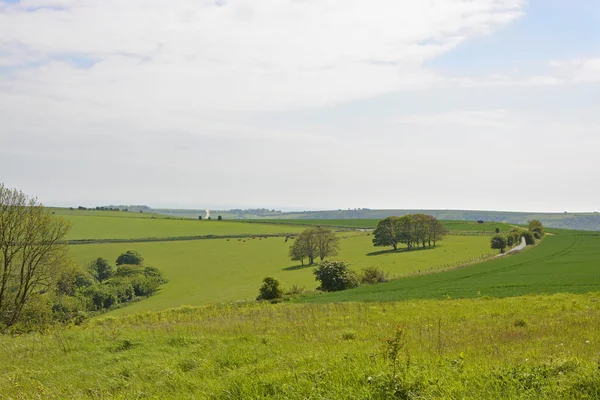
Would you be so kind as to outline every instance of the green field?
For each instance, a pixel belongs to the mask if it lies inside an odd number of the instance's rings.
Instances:
[[[274,224],[295,225],[320,226],[325,226],[343,228],[366,229],[374,229],[380,220],[378,219],[330,219],[316,220],[294,219],[258,219],[253,221],[255,222]],[[443,222],[452,232],[482,232],[493,233],[497,227],[503,232],[509,232],[515,225],[503,223],[487,222],[480,224],[474,221],[464,221],[448,220]]]
[[[168,219],[134,218],[107,216],[95,216],[63,215],[62,217],[72,223],[72,231],[67,235],[68,240],[117,239],[164,238],[177,237],[202,236],[212,235],[217,236],[297,233],[303,229],[299,226],[294,226],[252,223],[246,223],[212,220],[208,221]]]
[[[600,294],[520,298],[393,302],[389,303],[295,304],[227,304],[134,315],[125,318],[95,319],[83,326],[20,336],[0,336],[0,399],[183,399],[403,399],[597,399],[600,395],[600,374],[597,367],[600,350]],[[392,351],[396,329],[401,331],[396,352]],[[398,355],[395,369],[390,354]]]
[[[546,236],[539,245],[522,253],[464,268],[433,275],[411,277],[378,285],[361,287],[352,290],[315,296],[305,300],[320,302],[351,301],[380,301],[429,298],[433,299],[490,296],[498,297],[513,296],[535,293],[582,293],[600,290],[600,234],[563,231],[558,235]]]
[[[157,295],[113,312],[119,314],[150,310],[158,310],[190,304],[195,305],[206,303],[255,298],[262,279],[267,276],[279,278],[285,287],[300,285],[312,290],[318,286],[312,274],[312,267],[302,267],[296,262],[290,261],[287,255],[291,241],[285,242],[284,238],[256,239],[243,240],[231,239],[140,243],[97,244],[71,246],[71,251],[81,265],[97,257],[102,257],[114,262],[118,255],[127,250],[136,250],[144,256],[148,265],[159,267],[169,281]],[[336,259],[347,260],[356,270],[371,266],[377,266],[396,276],[404,275],[426,270],[446,268],[479,259],[490,253],[489,238],[478,236],[449,236],[436,248],[395,253],[385,252],[378,254],[382,249],[373,247],[370,236],[364,233],[341,234],[341,250]]]

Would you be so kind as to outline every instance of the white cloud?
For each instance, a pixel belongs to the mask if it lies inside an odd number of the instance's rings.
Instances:
[[[123,109],[123,102],[135,102],[147,108],[266,109],[340,102],[404,88],[421,87],[439,78],[421,67],[424,62],[450,50],[468,38],[488,33],[519,18],[524,0],[439,0],[431,3],[418,0],[354,0],[350,1],[324,0],[287,1],[273,0],[232,0],[219,7],[214,1],[114,0],[25,0],[14,6],[6,6],[0,17],[0,55],[0,64],[24,64],[76,57],[86,57],[99,61],[92,69],[78,70],[68,62],[55,62],[44,67],[15,72],[9,79],[21,88],[24,81],[35,95],[59,95],[77,100],[94,98],[114,109]]]

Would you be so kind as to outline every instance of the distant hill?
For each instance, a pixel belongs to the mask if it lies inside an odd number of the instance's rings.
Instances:
[[[213,216],[222,215],[224,219],[258,219],[262,218],[275,219],[298,219],[317,220],[326,219],[330,220],[351,219],[381,219],[392,215],[400,216],[415,213],[422,213],[432,215],[438,219],[451,220],[478,221],[478,220],[500,222],[512,224],[524,224],[533,219],[539,219],[545,226],[566,229],[600,231],[600,213],[538,213],[490,211],[456,210],[375,210],[367,209],[289,212],[261,209],[253,209],[251,210],[210,210]],[[182,210],[154,209],[153,212],[166,215],[196,218],[200,215],[205,216],[205,210]]]

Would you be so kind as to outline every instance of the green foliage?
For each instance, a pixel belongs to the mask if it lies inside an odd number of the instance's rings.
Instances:
[[[120,255],[119,256],[116,261],[116,265],[119,266],[124,264],[131,265],[142,265],[144,260],[143,258],[138,252],[130,250]]]
[[[485,262],[436,274],[430,274],[403,279],[394,280],[374,286],[366,285],[345,292],[321,294],[317,296],[306,296],[296,301],[306,302],[375,301],[386,301],[420,299],[495,297],[521,296],[531,294],[566,293],[581,293],[596,292],[600,290],[600,274],[596,274],[600,257],[600,234],[562,231],[560,235],[547,236],[538,245],[511,257],[495,258]]]
[[[90,263],[89,268],[91,274],[100,282],[102,282],[108,279],[113,275],[114,271],[113,266],[108,263],[108,261],[102,258],[97,258],[96,260]]]
[[[358,286],[358,280],[354,271],[350,270],[349,265],[343,261],[325,261],[320,264],[313,272],[317,281],[320,281],[320,285],[318,289],[322,291],[339,291],[356,287]]]
[[[491,248],[494,249],[500,250],[501,253],[504,253],[507,246],[507,239],[505,236],[497,234],[498,235],[494,235],[491,239]]]
[[[118,266],[116,271],[115,273],[115,277],[130,277],[139,275],[143,275],[145,272],[145,268],[141,265],[132,265],[124,264]]]
[[[280,284],[278,280],[272,277],[265,277],[262,282],[262,284],[259,290],[259,294],[256,300],[271,300],[281,298],[283,295],[283,291],[280,287]]]
[[[49,330],[43,333],[0,336],[0,369],[0,394],[9,399],[134,398],[167,399],[189,398],[298,400],[303,399],[534,399],[597,399],[600,392],[600,375],[598,368],[600,337],[596,315],[600,310],[598,294],[585,295],[526,296],[521,298],[411,301],[372,303],[339,303],[334,305],[282,304],[275,306],[266,302],[215,304],[120,317],[97,317],[78,327]],[[527,320],[526,327],[514,327],[517,319]]]
[[[437,242],[441,241],[449,232],[448,228],[435,218],[429,215],[419,214],[412,214],[399,217],[387,217],[379,222],[373,233],[373,242],[374,246],[391,246],[396,251],[399,242],[406,244],[409,249],[416,247],[436,246]]]
[[[535,238],[533,232],[529,231],[523,231],[522,233],[522,237],[524,237],[527,245],[534,245],[535,243]]]
[[[288,248],[293,242],[282,237],[265,240],[229,241],[222,239],[210,240],[143,243],[137,244],[135,249],[143,255],[148,265],[161,266],[161,270],[168,275],[169,283],[160,288],[161,294],[112,311],[110,315],[117,315],[179,307],[186,304],[203,304],[218,301],[233,301],[246,298],[256,298],[259,284],[252,286],[248,282],[261,282],[264,276],[276,276],[286,289],[294,285],[304,286],[308,290],[314,290],[317,286],[311,268],[299,268],[300,262],[289,262]],[[449,235],[436,251],[415,251],[398,254],[394,253],[372,254],[374,249],[368,232],[340,232],[340,250],[337,258],[348,261],[356,271],[375,265],[395,278],[425,271],[431,272],[484,259],[491,254],[488,236]],[[70,250],[81,264],[97,256],[114,261],[125,249],[122,244],[73,245]]]
[[[376,267],[367,267],[361,271],[360,278],[360,282],[364,284],[373,284],[382,283],[388,281],[388,274],[380,268]]]
[[[217,217],[218,221],[221,221],[223,219],[221,215],[218,215],[218,219]]]
[[[542,224],[539,220],[535,219],[528,222],[528,230],[533,233],[533,234],[536,239],[540,239],[544,236],[545,232]]]
[[[290,247],[288,253],[291,260],[300,261],[304,266],[304,258],[308,258],[309,264],[312,265],[318,256],[322,262],[325,258],[337,255],[339,250],[339,239],[332,230],[321,227],[307,229],[300,233],[295,239]]]

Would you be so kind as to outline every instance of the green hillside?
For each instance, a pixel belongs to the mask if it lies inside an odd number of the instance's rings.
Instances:
[[[97,244],[71,246],[71,252],[82,266],[99,256],[114,262],[118,255],[128,250],[136,250],[144,256],[147,264],[159,268],[170,281],[156,295],[113,312],[119,314],[150,310],[158,310],[190,304],[197,305],[212,302],[230,301],[255,298],[262,279],[267,276],[275,276],[288,288],[295,284],[313,291],[318,285],[312,273],[312,268],[289,260],[288,251],[291,242],[282,237],[265,239],[218,239],[212,240],[134,243]],[[351,263],[353,268],[360,269],[371,266],[378,266],[393,276],[402,276],[428,270],[437,270],[475,261],[490,256],[489,238],[485,236],[449,236],[435,248],[408,252],[391,253],[373,246],[369,234],[362,232],[340,234],[341,240],[340,253],[335,259],[343,259]],[[238,224],[253,227],[257,224]]]
[[[539,245],[520,254],[494,260],[464,268],[437,274],[411,277],[373,286],[364,286],[348,291],[318,295],[304,300],[318,302],[359,301],[389,301],[387,300],[462,298],[489,296],[497,297],[555,293],[584,293],[600,290],[600,234],[562,231],[557,235],[547,235]]]
[[[600,395],[598,356],[600,352],[600,294],[588,295],[562,295],[485,300],[481,299],[395,302],[390,303],[294,304],[226,304],[139,314],[118,318],[99,318],[85,324],[40,334],[0,337],[0,397],[8,399],[272,399],[543,399],[597,399]]]

